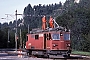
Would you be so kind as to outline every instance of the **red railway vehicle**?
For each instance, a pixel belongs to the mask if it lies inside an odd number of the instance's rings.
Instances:
[[[44,25],[44,30],[43,28],[41,29],[33,29],[32,32],[31,30],[29,34],[27,34],[27,38],[26,47],[27,53],[30,55],[36,55],[45,56],[49,57],[49,55],[57,55],[70,56],[71,50],[70,34],[70,31],[62,27],[57,24],[53,18],[53,23],[54,21],[53,25],[54,23],[54,27],[50,28],[46,28],[45,29],[46,25],[45,21],[43,25],[43,21],[42,24],[42,28],[43,26]],[[55,28],[55,24],[58,26],[56,27]]]

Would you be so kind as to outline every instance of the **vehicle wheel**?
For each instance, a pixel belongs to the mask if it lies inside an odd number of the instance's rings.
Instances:
[[[29,56],[29,53],[27,51],[26,55]]]
[[[70,57],[70,54],[66,55],[69,57]]]
[[[67,55],[63,55],[63,57],[67,57]]]
[[[47,54],[43,55],[44,58],[49,58],[49,55],[45,55]]]
[[[31,56],[32,55],[32,51],[27,51],[27,56]]]
[[[49,58],[49,55],[47,55],[47,58]]]
[[[66,54],[64,55],[62,56],[64,57],[70,57],[70,54]]]

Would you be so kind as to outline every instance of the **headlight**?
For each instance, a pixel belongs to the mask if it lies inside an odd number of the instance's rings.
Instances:
[[[28,46],[31,46],[31,43],[29,43]]]
[[[70,44],[67,44],[68,47],[70,47]]]
[[[58,44],[53,44],[53,48],[54,47],[58,46]]]

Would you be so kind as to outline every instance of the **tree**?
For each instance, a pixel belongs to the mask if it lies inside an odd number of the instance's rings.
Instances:
[[[70,2],[70,1],[65,2],[67,3],[69,3],[66,5],[69,7],[64,6],[65,12],[56,19],[58,20],[56,20],[58,23],[59,24],[62,26],[66,27],[70,29],[71,29],[71,35],[72,45],[73,49],[78,50],[86,51],[90,51],[89,46],[90,48],[90,42],[89,37],[90,33],[89,29],[90,31],[90,7],[89,9],[90,2],[87,0],[81,0],[83,1],[79,1],[81,2],[77,4],[75,3],[72,5],[71,6],[69,5],[70,3],[67,2]]]

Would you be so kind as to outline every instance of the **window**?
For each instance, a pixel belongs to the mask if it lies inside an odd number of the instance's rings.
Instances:
[[[52,33],[52,39],[55,40],[60,40],[60,34],[58,34],[54,33],[53,35]]]
[[[49,41],[51,38],[51,34],[49,32]]]
[[[26,37],[26,41],[28,41],[28,34]]]
[[[35,35],[35,39],[39,39],[39,35]]]
[[[49,37],[47,33],[47,40],[49,40]]]
[[[49,34],[51,33],[47,34],[47,40],[50,40],[51,38],[51,34]]]
[[[64,34],[64,40],[70,40],[70,34]]]

